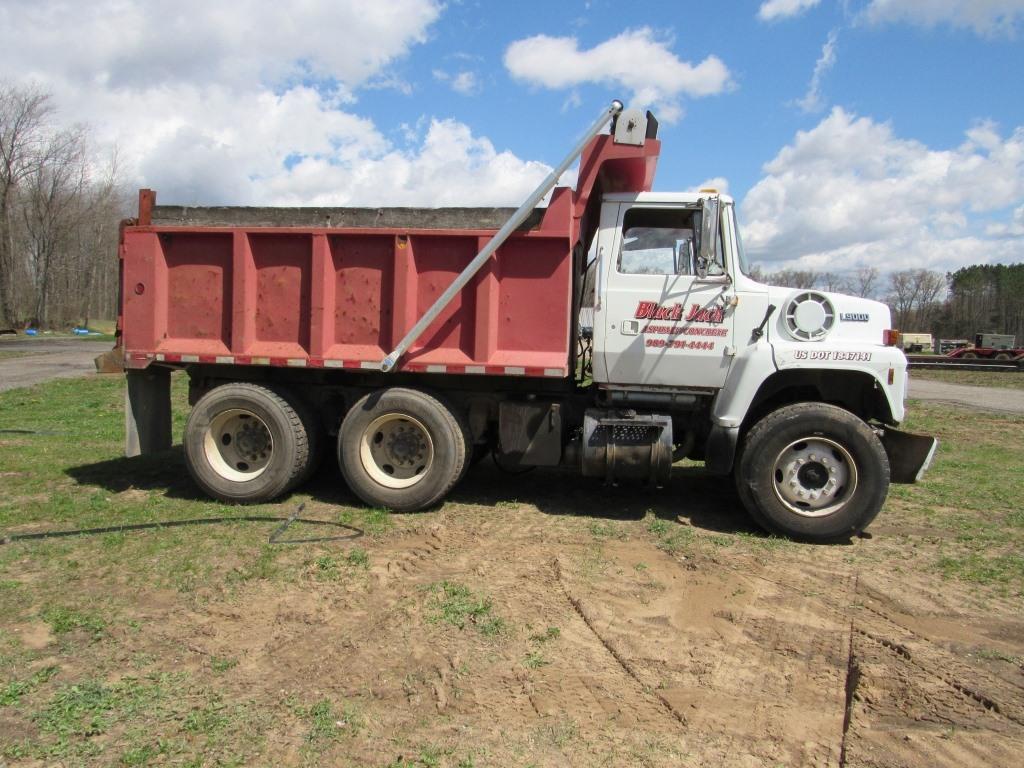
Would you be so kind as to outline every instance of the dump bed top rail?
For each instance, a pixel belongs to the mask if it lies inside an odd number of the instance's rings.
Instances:
[[[243,227],[247,228],[268,227],[388,229],[425,229],[498,230],[517,209],[512,208],[492,207],[419,208],[415,207],[290,207],[197,207],[166,205],[155,205],[151,209],[149,224],[159,227],[177,226],[184,227]],[[546,209],[542,207],[531,211],[516,231],[527,231],[539,227]]]

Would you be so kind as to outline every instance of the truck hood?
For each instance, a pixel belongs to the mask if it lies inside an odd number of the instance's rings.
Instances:
[[[774,318],[774,327],[779,341],[814,342],[822,341],[879,344],[883,344],[883,332],[891,327],[891,315],[889,307],[883,303],[869,299],[813,289],[796,289],[778,286],[769,286],[769,301],[777,307]]]

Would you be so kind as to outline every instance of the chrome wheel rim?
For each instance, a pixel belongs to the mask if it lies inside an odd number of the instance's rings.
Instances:
[[[363,432],[360,442],[360,458],[363,468],[374,481],[388,489],[402,489],[410,487],[422,481],[432,464],[434,456],[433,442],[427,429],[420,421],[406,414],[393,413],[381,416],[372,421]]]
[[[806,517],[823,517],[840,511],[854,495],[858,480],[857,467],[850,453],[840,444],[827,438],[806,438],[792,442],[778,454],[773,467],[773,487],[778,498],[791,512]]]
[[[253,412],[245,409],[231,409],[222,412],[213,418],[204,436],[204,452],[208,465],[222,478],[235,482],[246,482],[259,477],[268,467],[273,457],[274,447],[273,438],[267,424]]]

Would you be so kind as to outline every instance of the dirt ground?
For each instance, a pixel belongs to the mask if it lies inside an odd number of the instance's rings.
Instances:
[[[199,674],[215,659],[235,659],[218,695],[275,713],[253,765],[474,766],[1000,766],[1016,764],[1024,744],[1024,628],[1019,599],[979,601],[973,589],[901,566],[900,543],[922,531],[901,528],[898,510],[873,526],[873,537],[820,548],[763,537],[752,529],[727,488],[699,473],[687,478],[685,507],[671,526],[648,508],[667,501],[646,490],[596,488],[573,476],[551,471],[511,480],[486,464],[473,472],[454,500],[435,513],[396,516],[388,532],[332,545],[340,553],[356,544],[367,553],[367,568],[320,580],[316,562],[301,572],[301,546],[277,557],[300,565],[299,578],[246,582],[230,593],[139,589],[125,576],[115,601],[128,599],[141,632],[118,631],[115,662],[124,669],[140,658],[160,660],[160,669]],[[354,702],[353,731],[310,759],[303,723],[283,702],[321,700]],[[462,584],[487,598],[487,610],[466,614],[461,628],[443,620],[437,591],[444,583]],[[25,643],[52,649],[54,640],[42,624],[19,626]],[[302,517],[331,519],[332,507],[313,500]],[[490,502],[494,487],[522,491],[516,502]],[[17,726],[0,712],[0,736],[16,739]],[[288,536],[322,535],[322,530],[297,526]],[[88,592],[90,585],[71,582],[69,593]],[[92,651],[85,649],[78,661],[87,667]]]

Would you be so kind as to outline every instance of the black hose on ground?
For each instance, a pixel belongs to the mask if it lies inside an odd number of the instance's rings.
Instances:
[[[153,529],[240,522],[273,522],[280,523],[269,536],[268,544],[289,544],[337,541],[358,539],[365,534],[362,530],[346,524],[298,517],[305,508],[304,502],[287,518],[273,516],[247,515],[229,516],[121,525],[95,528],[13,534],[0,534],[0,545],[12,544],[21,541],[27,541]],[[351,532],[345,535],[311,538],[281,540],[282,535],[295,522],[311,525],[324,526],[345,529]]]

